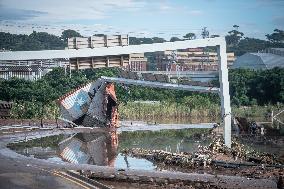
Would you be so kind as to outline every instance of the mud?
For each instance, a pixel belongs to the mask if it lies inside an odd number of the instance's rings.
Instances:
[[[158,168],[173,171],[179,171],[189,173],[212,174],[235,175],[259,179],[264,179],[268,178],[273,180],[278,183],[278,188],[283,188],[284,166],[283,159],[273,154],[265,153],[260,153],[253,150],[248,150],[239,142],[235,139],[232,144],[232,148],[230,149],[225,146],[222,139],[218,138],[212,142],[209,146],[200,146],[197,152],[191,153],[186,152],[176,153],[167,152],[162,150],[148,150],[136,148],[132,149],[123,149],[122,152],[129,155],[136,157],[144,158],[154,163]]]

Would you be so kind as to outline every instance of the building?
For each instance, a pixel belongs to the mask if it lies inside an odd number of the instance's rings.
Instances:
[[[74,49],[93,48],[107,47],[120,46],[128,46],[129,44],[129,39],[128,35],[114,35],[110,36],[106,35],[98,35],[100,36],[82,37],[77,37],[69,38],[68,41],[68,49]]]
[[[284,56],[284,48],[267,48],[269,49],[264,49],[266,50],[260,52],[264,53],[269,53],[281,56]]]
[[[144,54],[139,54],[131,56],[127,54],[124,55],[114,56],[79,57],[69,58],[33,60],[23,61],[16,61],[12,60],[8,61],[0,61],[0,78],[9,79],[13,77],[22,78],[28,80],[35,80],[39,79],[44,75],[51,70],[56,67],[61,67],[65,68],[66,72],[71,72],[71,70],[77,70],[98,68],[105,67],[127,67],[131,70],[146,70],[146,65],[147,59],[144,58]],[[68,43],[67,48],[71,50],[90,48],[110,47],[119,46],[128,46],[129,42],[128,35],[116,35],[112,36],[100,35],[102,36],[81,37],[77,37],[68,39]],[[130,57],[132,57],[132,61],[130,61]]]
[[[27,80],[35,80],[39,79],[54,68],[57,67],[65,67],[66,69],[69,64],[68,60],[63,59],[61,60],[42,60],[38,61],[34,60],[24,61],[0,61],[0,78],[5,79],[9,79],[13,77],[15,77]]]
[[[135,54],[116,56],[100,57],[74,58],[70,58],[70,65],[71,69],[79,70],[82,69],[88,69],[106,67],[123,67],[130,71],[146,71],[147,67],[147,58],[145,58],[144,53],[139,53]],[[84,37],[76,37],[68,39],[68,49],[73,49],[96,48],[103,47],[124,46],[129,46],[129,39],[128,35],[115,35],[111,36],[103,35],[98,36]]]
[[[280,67],[284,68],[284,56],[281,56],[277,54],[269,53],[265,53],[261,52],[263,53],[247,53],[237,58],[232,67],[232,69],[242,68],[245,69],[261,70],[266,69],[271,69],[275,67]],[[280,53],[282,51],[275,51],[276,53]]]
[[[128,35],[115,35],[111,36],[103,35],[98,35],[100,36],[82,37],[77,37],[69,38],[68,41],[68,49],[75,49],[96,48],[105,47],[124,46],[128,46],[129,44],[129,39]],[[129,55],[122,55],[120,56],[114,56],[92,57],[82,57],[70,58],[70,66],[71,70],[76,70],[89,69],[105,67],[126,67],[129,63]]]
[[[155,61],[157,65],[157,70],[164,71],[178,71],[176,70],[183,71],[214,71],[218,70],[218,57],[216,52],[208,52],[201,48],[193,48],[195,49],[190,49],[175,51],[165,51],[156,53],[155,60]],[[234,53],[227,53],[227,56],[228,66],[231,66],[235,59]]]
[[[148,61],[146,57],[145,58],[144,53],[136,53],[134,54],[130,54],[129,57],[129,63],[126,67],[125,65],[126,70],[131,71],[146,71],[147,69],[147,61]]]

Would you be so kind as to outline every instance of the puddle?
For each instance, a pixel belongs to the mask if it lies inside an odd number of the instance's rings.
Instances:
[[[205,129],[183,129],[181,130],[144,131],[128,132],[122,132],[118,134],[115,132],[83,133],[79,133],[71,135],[60,135],[45,137],[24,142],[14,143],[8,145],[8,147],[20,154],[27,156],[43,159],[55,162],[69,162],[77,164],[92,164],[104,166],[109,166],[121,169],[124,169],[155,170],[159,169],[153,163],[145,159],[134,158],[126,155],[122,155],[119,151],[126,148],[134,148],[157,149],[165,150],[173,152],[188,151],[195,151],[201,143],[203,145],[209,144],[210,141],[202,140],[202,134],[209,130]]]
[[[197,151],[199,145],[208,145],[211,141],[207,137],[203,137],[208,131],[208,129],[180,129],[178,130],[143,131],[124,131],[118,134],[116,131],[110,132],[80,133],[69,135],[58,135],[45,137],[23,142],[9,144],[8,147],[20,154],[36,158],[44,159],[55,162],[69,162],[77,164],[90,164],[114,167],[119,169],[156,170],[161,170],[162,168],[145,159],[141,159],[135,158],[119,153],[122,149],[139,148],[154,150],[165,150],[171,152],[193,152]],[[243,141],[243,144],[258,151],[271,152],[278,155],[283,153],[283,148],[275,147],[275,145],[271,146],[267,144],[255,144],[251,141]]]

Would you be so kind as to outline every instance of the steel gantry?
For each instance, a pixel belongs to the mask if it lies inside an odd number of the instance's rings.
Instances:
[[[55,59],[66,58],[66,59],[82,57],[110,56],[115,55],[122,55],[136,53],[152,52],[170,50],[193,48],[201,47],[216,46],[218,55],[219,63],[219,75],[220,87],[219,89],[213,88],[210,89],[205,87],[191,86],[180,86],[176,84],[169,84],[165,83],[151,82],[127,79],[117,78],[102,78],[103,80],[113,82],[123,83],[128,84],[141,85],[155,87],[176,89],[183,90],[197,91],[202,92],[218,92],[220,96],[221,101],[222,124],[224,127],[224,138],[226,146],[231,147],[231,111],[229,90],[228,73],[227,63],[226,46],[226,42],[224,37],[219,37],[215,38],[211,38],[181,41],[160,43],[136,45],[93,48],[78,49],[56,50],[34,51],[3,52],[0,52],[0,60],[22,60]]]

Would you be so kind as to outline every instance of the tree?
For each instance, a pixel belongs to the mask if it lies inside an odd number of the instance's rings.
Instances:
[[[234,52],[236,56],[240,56],[248,52],[257,52],[262,50],[268,47],[270,47],[270,43],[267,41],[259,39],[245,37],[244,39],[241,39],[237,46],[232,46],[228,47],[229,51],[233,51]]]
[[[77,37],[81,37],[81,34],[73,30],[69,29],[68,30],[64,30],[62,33],[61,37],[66,43],[68,39],[68,38]]]
[[[234,29],[228,32],[230,34],[225,37],[226,39],[226,43],[227,41],[228,46],[237,46],[239,43],[241,39],[244,35],[245,34],[239,31],[238,30],[239,26],[238,25],[234,25],[233,27]]]
[[[181,41],[183,41],[177,37],[172,37],[170,40],[170,42]]]
[[[66,45],[65,44],[58,36],[52,35],[45,32],[38,32],[34,31],[29,35],[19,35],[2,32],[0,32],[0,49],[19,51],[28,50],[26,51],[33,50],[37,50],[58,49],[64,49]]]
[[[220,37],[220,35],[219,35],[214,34],[209,37],[211,38]]]
[[[269,41],[273,43],[284,43],[284,31],[282,30],[276,29],[275,28],[274,33],[270,34],[267,34],[266,36]]]
[[[43,127],[43,120],[45,112],[46,106],[56,99],[57,98],[58,98],[56,91],[57,92],[54,88],[50,86],[48,82],[44,80],[38,80],[38,81],[34,83],[33,87],[34,95],[33,99],[41,104],[40,119],[41,117],[41,127]]]
[[[153,43],[163,43],[167,41],[163,38],[155,37],[152,38]]]
[[[201,35],[203,39],[208,38],[209,38],[209,30],[208,32],[207,27],[203,27],[205,28],[202,28],[202,32]]]
[[[94,34],[94,36],[100,37],[104,37],[106,35],[104,34]]]
[[[157,43],[162,43],[167,41],[163,38],[155,37],[151,38],[147,38],[143,37],[145,38],[129,37],[129,44],[132,45],[148,44]]]
[[[191,40],[196,39],[196,37],[195,33],[188,33],[184,36],[182,36],[186,39]]]

